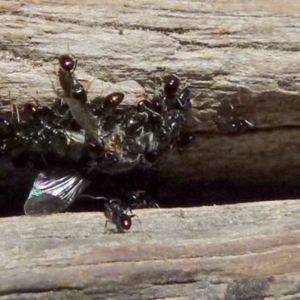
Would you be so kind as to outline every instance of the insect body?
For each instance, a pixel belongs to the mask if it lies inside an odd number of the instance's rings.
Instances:
[[[63,119],[59,112],[50,109],[44,106],[36,106],[25,104],[22,113],[22,120],[18,121],[6,119],[2,119],[0,129],[0,153],[10,158],[15,166],[19,167],[18,161],[22,162],[24,167],[31,165],[38,168],[39,165],[47,166],[49,164],[53,165],[53,162],[63,160],[67,162],[69,157],[74,162],[75,153],[77,148],[75,144],[81,148],[80,152],[83,150],[79,143],[74,140],[70,139],[65,127],[61,125]]]
[[[136,105],[126,106],[119,105],[124,98],[124,94],[117,92],[112,93],[103,98],[98,97],[89,103],[86,91],[76,78],[75,73],[77,63],[70,55],[62,55],[59,59],[60,66],[58,76],[64,94],[63,99],[66,104],[56,103],[51,107],[37,106],[26,104],[20,121],[12,122],[4,118],[0,119],[0,154],[10,156],[10,159],[28,162],[24,167],[31,167],[38,170],[38,174],[24,206],[25,213],[31,215],[60,212],[67,209],[89,184],[101,185],[98,174],[114,174],[126,172],[135,168],[151,167],[165,153],[174,145],[183,145],[188,140],[192,140],[191,136],[184,139],[181,132],[182,122],[184,118],[181,111],[186,109],[189,104],[190,93],[188,89],[179,90],[179,78],[173,75],[166,79],[164,86],[156,96],[151,101],[144,99]],[[105,202],[105,213],[108,219],[117,226],[118,231],[130,229],[132,216],[127,214],[130,209],[148,206],[158,206],[155,202],[144,197],[140,192],[131,197],[132,203],[126,206],[121,200],[114,199]]]
[[[254,126],[254,123],[246,119],[232,117],[228,119],[223,118],[219,116],[213,118],[213,120],[217,128],[221,133],[230,134],[238,134],[243,133],[250,129],[250,128]]]
[[[219,132],[225,134],[241,134],[246,132],[250,129],[254,127],[254,123],[253,122],[238,115],[235,110],[233,105],[229,101],[229,113],[224,114],[220,114],[212,117],[213,122],[214,122]],[[238,100],[240,101],[239,97]]]
[[[150,208],[159,208],[159,206],[146,192],[142,190],[137,190],[139,191],[131,191],[128,195],[129,200],[127,206],[131,209]]]
[[[104,214],[107,219],[105,226],[106,228],[108,224],[108,222],[112,223],[116,225],[117,231],[119,233],[123,233],[131,228],[132,223],[131,219],[137,215],[128,215],[128,211],[130,211],[130,209],[125,209],[122,203],[119,199],[107,199],[105,203],[105,205]]]

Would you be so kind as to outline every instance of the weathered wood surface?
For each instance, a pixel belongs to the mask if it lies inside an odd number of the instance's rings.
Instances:
[[[169,166],[175,163],[180,176],[191,179],[212,180],[228,179],[255,182],[294,181],[299,174],[300,160],[298,137],[300,121],[299,71],[300,61],[299,46],[300,25],[299,21],[300,3],[293,1],[280,2],[276,0],[260,1],[170,1],[120,1],[116,2],[87,0],[83,5],[76,1],[0,1],[0,32],[0,81],[1,97],[25,101],[30,100],[34,97],[46,102],[52,101],[55,96],[52,85],[58,87],[56,75],[57,57],[65,53],[72,53],[79,61],[77,75],[87,86],[94,79],[89,88],[89,96],[104,95],[113,90],[126,90],[126,103],[134,102],[143,97],[143,90],[113,85],[109,83],[131,79],[137,80],[148,90],[165,74],[176,73],[191,86],[196,97],[193,102],[199,122],[194,123],[192,129],[198,132],[196,141],[179,160],[177,155],[170,158]],[[257,131],[233,137],[223,136],[218,133],[211,119],[214,113],[230,111],[229,100],[235,107],[236,113],[255,122]]]
[[[292,200],[196,208],[160,209],[137,211],[141,224],[134,218],[131,231],[124,234],[104,234],[104,217],[102,213],[69,213],[38,217],[13,217],[0,220],[1,239],[0,244],[0,299],[152,299],[193,299],[252,300],[269,299],[294,300],[300,298],[300,223],[299,219],[300,202]]]
[[[170,157],[168,164],[176,167],[176,174],[189,179],[214,180],[226,179],[257,182],[298,182],[300,159],[298,148],[300,98],[298,94],[300,56],[298,52],[300,27],[299,21],[300,3],[293,1],[229,1],[120,1],[116,2],[87,0],[84,5],[74,0],[62,1],[0,1],[0,86],[2,99],[15,99],[18,103],[36,98],[49,104],[56,95],[52,85],[57,88],[57,57],[70,51],[79,61],[76,72],[83,83],[89,87],[89,96],[104,95],[113,90],[126,90],[126,103],[131,103],[143,98],[143,90],[110,83],[131,79],[137,80],[149,91],[163,74],[176,73],[190,84],[196,97],[193,101],[194,113],[201,122],[194,123],[192,129],[197,131],[197,141],[180,157]],[[23,217],[1,219],[0,264],[0,299],[110,299],[161,299],[274,299],[295,300],[300,298],[299,233],[299,205],[296,200],[191,209],[157,210],[137,212],[142,222],[142,227],[135,220],[131,233],[121,235],[103,234],[103,214],[63,214],[37,218]],[[241,135],[231,136],[222,135],[216,129],[210,117],[216,113],[229,111],[229,100],[235,107],[236,113],[256,123],[256,130]]]

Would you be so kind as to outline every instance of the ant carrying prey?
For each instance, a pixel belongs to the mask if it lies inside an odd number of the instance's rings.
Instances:
[[[142,169],[151,168],[170,152],[174,145],[181,148],[194,139],[191,135],[183,139],[182,127],[185,119],[183,112],[190,107],[190,91],[186,88],[180,90],[180,79],[174,75],[166,77],[163,85],[152,99],[145,99],[136,104],[126,106],[121,105],[125,95],[120,92],[116,91],[104,97],[97,97],[89,101],[87,92],[76,76],[77,61],[69,55],[62,55],[59,59],[59,66],[58,77],[63,93],[62,99],[49,106],[24,104],[19,120],[11,120],[0,116],[0,156],[11,161],[14,166],[30,168],[38,173],[24,206],[25,214],[30,215],[49,214],[67,210],[89,185],[101,185],[101,176],[109,176],[130,171],[138,168]],[[125,193],[122,200],[117,199],[105,201],[105,213],[108,220],[116,225],[118,231],[127,230],[131,228],[131,220],[135,215],[127,213],[132,209],[159,206],[141,191],[129,194]]]

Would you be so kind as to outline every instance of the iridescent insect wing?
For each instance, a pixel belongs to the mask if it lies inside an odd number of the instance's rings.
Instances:
[[[28,197],[24,205],[24,210],[25,214],[29,215],[33,215],[48,214],[60,212],[65,210],[73,203],[76,198],[90,182],[76,174],[74,175],[69,175],[62,177],[58,175],[53,175],[49,176],[44,173],[40,173],[37,177],[35,181]]]

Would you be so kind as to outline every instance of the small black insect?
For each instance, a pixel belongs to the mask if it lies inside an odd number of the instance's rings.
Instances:
[[[154,110],[159,111],[166,109],[170,109],[187,110],[190,106],[191,94],[190,90],[186,87],[181,90],[179,89],[180,83],[180,79],[175,75],[170,75],[165,78],[163,86],[154,97],[152,101]]]
[[[230,112],[228,113],[215,116],[211,117],[216,126],[219,132],[226,134],[240,134],[244,133],[254,126],[254,123],[247,119],[243,118],[237,114],[232,104],[230,102],[229,104]]]
[[[150,195],[148,195],[145,191],[141,190],[136,190],[138,191],[132,191],[129,193],[128,194],[128,207],[130,207],[130,209],[152,208],[159,208],[159,205],[152,199]]]
[[[119,233],[123,233],[131,228],[132,222],[132,218],[137,216],[135,215],[128,215],[129,210],[131,212],[130,208],[125,209],[123,203],[118,199],[107,199],[105,203],[104,214],[107,219],[105,226],[107,228],[109,222],[115,225],[116,225],[117,231]]]
[[[239,134],[243,133],[247,131],[252,127],[254,126],[254,123],[246,119],[239,118],[235,118],[233,117],[228,119],[218,116],[217,117],[213,117],[213,120],[219,132],[226,134]]]
[[[96,97],[93,101],[93,107],[100,109],[101,108],[102,110],[105,109],[107,110],[111,108],[112,109],[117,107],[123,100],[125,95],[123,93],[119,92],[114,92],[109,94],[104,98],[100,97]]]
[[[124,94],[119,92],[112,93],[103,98],[98,97],[89,102],[87,93],[82,84],[77,80],[75,72],[78,62],[69,55],[62,55],[59,59],[59,68],[58,75],[63,94],[62,99],[48,107],[36,104],[25,104],[21,112],[21,118],[11,120],[3,115],[0,120],[0,156],[5,156],[17,167],[31,168],[37,172],[36,178],[24,206],[25,214],[30,215],[54,213],[64,211],[80,196],[87,186],[92,185],[98,186],[102,184],[100,178],[130,171],[138,168],[142,169],[152,167],[166,153],[175,145],[182,147],[194,138],[190,135],[186,136],[182,135],[182,125],[184,118],[182,111],[189,107],[190,99],[190,93],[188,89],[179,90],[180,79],[174,75],[169,76],[166,80],[155,101],[143,100],[136,105],[124,106],[120,105],[124,98]],[[159,207],[154,200],[143,191],[132,192],[127,195],[127,190],[121,200],[113,198],[105,201],[105,214],[108,220],[117,226],[118,232],[123,232],[131,228],[131,219],[136,215],[130,214],[132,209],[150,207]]]
[[[164,91],[167,97],[171,97],[175,95],[177,92],[179,88],[180,83],[180,79],[175,75],[170,75],[165,78],[164,87]]]

